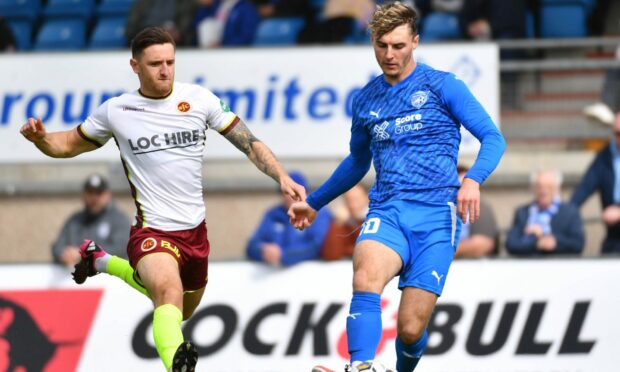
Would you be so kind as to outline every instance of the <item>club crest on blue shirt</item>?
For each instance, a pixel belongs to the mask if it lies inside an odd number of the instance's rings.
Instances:
[[[412,105],[415,109],[420,109],[427,101],[429,92],[427,91],[416,91],[416,92],[412,94],[410,101]]]

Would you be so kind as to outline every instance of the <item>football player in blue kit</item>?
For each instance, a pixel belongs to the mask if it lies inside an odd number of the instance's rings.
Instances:
[[[479,218],[480,186],[498,164],[505,149],[505,140],[489,116],[464,83],[448,72],[440,71],[414,60],[413,51],[418,46],[417,15],[414,9],[399,2],[378,6],[369,25],[376,59],[383,73],[369,82],[354,99],[350,146],[350,152],[327,181],[304,201],[295,203],[289,210],[290,221],[300,230],[311,224],[318,210],[359,182],[374,162],[377,177],[370,193],[370,210],[358,237],[353,259],[353,294],[346,326],[350,361],[344,371],[388,371],[373,359],[382,333],[380,296],[384,288],[391,279],[398,275],[401,292],[397,325],[398,333],[396,344],[398,372],[412,372],[424,352],[427,341],[426,327],[436,302],[442,291],[455,251],[462,221],[474,222]],[[460,185],[456,170],[461,124],[482,143],[476,160]],[[315,366],[313,372],[332,371],[327,367]]]

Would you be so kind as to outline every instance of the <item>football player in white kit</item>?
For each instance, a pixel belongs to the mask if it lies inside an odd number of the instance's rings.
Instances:
[[[47,132],[40,119],[29,118],[20,133],[46,155],[57,158],[68,158],[99,148],[111,138],[116,142],[136,206],[136,212],[128,246],[129,261],[108,254],[93,241],[85,241],[80,250],[82,261],[77,264],[73,275],[76,282],[81,285],[88,277],[104,272],[119,277],[152,300],[154,304],[153,332],[156,348],[167,370],[178,371],[194,371],[198,357],[195,345],[183,339],[180,322],[190,317],[199,303],[206,286],[209,248],[205,218],[201,171],[206,132],[210,128],[216,130],[240,150],[264,173],[279,183],[282,192],[298,200],[305,200],[305,189],[293,181],[268,147],[256,138],[242,121],[214,94],[201,86],[174,82],[175,64],[175,42],[163,28],[151,27],[143,30],[131,41],[132,56],[130,63],[140,82],[139,89],[108,100],[101,105],[76,129],[58,132]]]

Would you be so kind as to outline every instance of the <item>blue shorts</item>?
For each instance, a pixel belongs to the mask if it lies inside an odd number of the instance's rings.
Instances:
[[[461,228],[461,222],[456,213],[456,207],[455,203],[438,204],[406,200],[398,200],[385,203],[372,208],[368,214],[357,241],[370,240],[379,242],[389,247],[399,254],[402,260],[403,266],[400,273],[399,288],[410,287],[417,287],[441,296],[448,271],[454,256]]]

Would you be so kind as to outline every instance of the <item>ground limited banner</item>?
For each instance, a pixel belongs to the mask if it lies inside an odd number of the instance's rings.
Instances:
[[[444,292],[430,321],[428,350],[418,369],[424,372],[613,372],[618,370],[620,335],[620,259],[604,260],[550,260],[460,261],[453,264]],[[222,263],[210,265],[209,285],[202,303],[191,319],[184,323],[184,333],[197,344],[200,355],[198,371],[227,372],[309,372],[314,363],[322,363],[341,370],[347,359],[345,325],[350,297],[351,262],[324,263],[312,262],[285,269],[270,269],[258,264],[239,262]],[[103,274],[90,279],[83,287],[72,283],[66,270],[49,265],[5,265],[0,268],[0,370],[18,370],[56,372],[79,371],[164,371],[152,343],[151,329],[152,307],[147,299],[117,279]],[[393,340],[396,334],[396,319],[399,291],[391,284],[383,296],[383,338],[378,349],[378,357],[387,366],[395,363]]]
[[[248,123],[253,132],[283,158],[338,158],[347,155],[351,120],[351,101],[360,88],[380,72],[370,46],[341,46],[277,49],[264,48],[198,51],[181,50],[176,53],[176,81],[198,83],[212,90]],[[41,154],[19,136],[19,127],[30,117],[41,117],[51,131],[72,129],[83,121],[96,107],[109,98],[137,88],[139,82],[129,66],[130,51],[113,52],[65,53],[34,53],[3,56],[0,65],[3,72],[0,76],[0,162],[26,162],[57,161]],[[414,53],[417,59],[439,69],[453,72],[465,82],[497,123],[499,118],[499,78],[498,49],[495,44],[447,44],[422,46]],[[206,157],[217,159],[243,156],[214,131],[208,131]],[[118,152],[112,140],[104,148],[70,161],[118,161]],[[470,135],[464,135],[461,147],[462,152],[475,152],[480,144]]]

